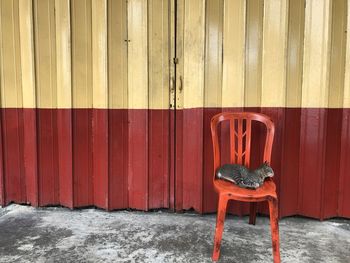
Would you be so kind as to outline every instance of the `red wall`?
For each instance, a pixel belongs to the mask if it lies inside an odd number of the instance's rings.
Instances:
[[[1,114],[0,189],[0,201],[3,206],[11,202],[20,203],[28,203],[34,206],[59,205],[71,207],[97,206],[108,210],[130,208],[145,210],[157,208],[175,208],[179,210],[192,208],[201,213],[216,211],[217,197],[211,184],[212,176],[212,149],[209,125],[211,117],[221,111],[238,111],[243,109],[205,108],[207,109],[188,109],[175,112],[169,110],[75,109],[2,109]],[[349,121],[350,109],[249,108],[245,111],[260,111],[272,117],[276,125],[276,135],[273,148],[272,165],[275,171],[280,203],[280,216],[302,215],[321,219],[338,216],[350,218],[350,172],[350,126]],[[249,210],[245,204],[233,202],[230,206],[231,213],[246,214]],[[258,129],[254,131],[253,152],[259,153],[261,146]],[[252,157],[252,165],[257,166],[260,162],[258,153]],[[266,204],[260,206],[260,212],[266,212]],[[176,130],[172,121],[176,120]]]

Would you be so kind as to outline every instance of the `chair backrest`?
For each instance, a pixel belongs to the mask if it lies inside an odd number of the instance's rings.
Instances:
[[[245,112],[224,112],[214,116],[211,121],[211,130],[213,146],[214,160],[214,180],[215,178],[215,173],[217,169],[221,164],[221,156],[218,133],[218,124],[226,121],[229,122],[230,152],[230,163],[241,164],[250,167],[251,144],[252,124],[253,121],[259,122],[265,124],[266,128],[266,133],[263,156],[263,162],[267,162],[270,163],[271,159],[271,154],[275,128],[274,124],[268,116],[259,113]]]

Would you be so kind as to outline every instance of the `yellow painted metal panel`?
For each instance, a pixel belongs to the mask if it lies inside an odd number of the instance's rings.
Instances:
[[[184,65],[184,37],[185,15],[185,0],[179,0],[176,2],[177,6],[173,8],[177,8],[176,14],[177,18],[176,25],[176,54],[178,61],[176,67],[176,86],[173,94],[175,95],[175,91],[176,89],[176,109],[184,109],[184,93],[182,92],[183,88]],[[174,30],[175,33],[175,27]],[[175,77],[174,80],[175,82]],[[175,67],[174,68],[175,71]]]
[[[72,93],[73,97],[72,99],[74,108],[92,108],[92,51],[92,37],[91,4],[91,0],[75,0],[71,2],[71,12],[72,16],[71,19],[72,41],[72,81],[73,91]]]
[[[127,108],[128,106],[127,62],[127,47],[128,43],[126,42],[127,38],[127,5],[125,0],[109,0],[107,5],[108,7],[108,71],[109,101],[109,108]]]
[[[34,53],[33,30],[33,22],[32,15],[33,9],[31,1],[23,0],[19,0],[19,16],[20,36],[21,58],[21,71],[22,83],[23,105],[24,108],[32,108],[36,107],[36,96],[35,83],[34,60]]]
[[[289,23],[288,38],[287,61],[286,84],[286,107],[301,107],[302,82],[303,64],[303,52],[304,30],[305,17],[304,0],[289,0],[289,18],[288,16]]]
[[[56,41],[57,63],[57,108],[72,108],[72,96],[71,73],[71,46],[70,48],[71,41],[70,34],[71,36],[70,17],[70,0],[55,0],[55,10],[56,14],[55,18],[56,28]]]
[[[165,109],[169,107],[170,94],[176,94],[173,86],[174,68],[172,60],[174,53],[174,24],[173,20],[175,10],[173,1],[121,0],[33,0],[0,0],[0,63],[1,101],[2,107],[81,108],[144,108]],[[306,0],[304,10],[304,0],[239,0],[235,1],[225,0],[177,0],[177,55],[179,59],[177,66],[177,109],[199,107],[241,107],[245,106],[292,107],[350,107],[350,41],[345,31],[350,25],[345,25],[349,8],[347,0]]]
[[[262,70],[262,83],[261,102],[261,106],[266,107],[281,107],[285,106],[285,95],[286,57],[287,24],[288,12],[288,5],[287,0],[264,0],[263,45]]]
[[[256,0],[247,0],[246,31],[246,53],[245,76],[245,107],[259,107],[261,104],[261,80],[262,58],[262,49],[263,17],[263,7],[264,1]]]
[[[3,82],[4,76],[3,77],[4,72],[3,67],[4,63],[3,54],[3,38],[4,40],[2,25],[2,18],[1,13],[2,15],[2,5],[0,2],[0,103],[1,107],[3,107],[5,106],[3,102],[3,97],[4,81]]]
[[[19,4],[18,0],[2,0],[0,3],[0,54],[1,82],[1,103],[2,107],[13,108],[18,107],[22,107],[22,98],[21,78],[20,74],[21,70],[20,52],[21,54],[20,45],[19,14]]]
[[[176,2],[174,1],[169,1],[169,37],[170,41],[169,46],[170,50],[169,51],[170,56],[169,71],[170,69],[169,75],[170,79],[169,80],[169,85],[170,89],[169,94],[169,108],[171,109],[175,109],[175,102],[177,98],[176,99],[175,88],[176,90],[175,83],[175,64],[174,64],[172,59],[175,58],[175,50],[177,46],[175,42],[176,23],[175,22],[175,13],[176,5],[175,7]]]
[[[165,109],[169,108],[169,64],[170,60],[169,55],[169,18],[168,7],[169,9],[168,1],[160,0],[153,0],[148,2],[149,5],[148,10],[148,32],[149,36],[148,39],[149,65],[148,63],[149,70],[148,74],[149,82],[149,108],[154,109]]]
[[[222,107],[244,107],[244,86],[245,64],[245,42],[246,4],[246,0],[236,0],[238,1],[225,0],[224,7],[224,17],[223,40],[223,64]]]
[[[333,108],[341,108],[343,104],[344,81],[345,63],[346,27],[346,19],[347,15],[346,10],[346,0],[332,0],[332,26],[331,31],[332,35],[331,44],[330,70],[329,87],[329,96],[328,107]]]
[[[148,39],[147,22],[147,0],[128,0],[128,37],[130,41],[128,45],[128,108],[135,109],[144,109],[148,108],[148,47],[147,43]]]
[[[93,108],[108,108],[108,96],[107,73],[107,0],[93,0],[92,3],[92,45],[93,67]]]
[[[205,50],[205,78],[204,101],[204,107],[221,107],[222,94],[222,52],[223,18],[223,0],[213,0],[207,2],[206,13],[206,28],[205,37],[206,41]]]
[[[304,70],[303,75],[302,98],[302,107],[328,107],[328,89],[329,77],[330,47],[331,33],[330,35],[331,9],[330,0],[306,0],[305,19],[304,58],[303,66]]]
[[[346,54],[345,73],[344,84],[343,107],[346,108],[350,108],[350,14],[350,4],[348,1],[347,6],[347,31],[346,50]]]
[[[36,0],[34,1],[35,45],[36,76],[37,98],[37,105],[41,108],[55,108],[57,104],[57,91],[56,50],[55,27],[55,4],[54,0]]]
[[[190,1],[185,1],[184,16],[185,17],[184,24],[184,48],[183,52],[184,66],[183,84],[184,102],[184,108],[188,108],[203,107],[204,101],[204,54],[205,32],[205,0],[192,0]]]

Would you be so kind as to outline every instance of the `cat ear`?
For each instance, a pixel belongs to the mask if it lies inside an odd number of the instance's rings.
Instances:
[[[269,165],[268,161],[265,161],[264,164],[265,165],[269,166]]]

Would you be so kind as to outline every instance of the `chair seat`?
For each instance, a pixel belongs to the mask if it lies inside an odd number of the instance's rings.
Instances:
[[[216,190],[219,194],[229,194],[230,198],[241,201],[262,201],[266,200],[270,197],[277,198],[276,190],[276,186],[274,182],[270,179],[265,180],[264,184],[260,187],[256,189],[250,189],[242,188],[230,182],[216,179],[214,182],[214,186]]]

